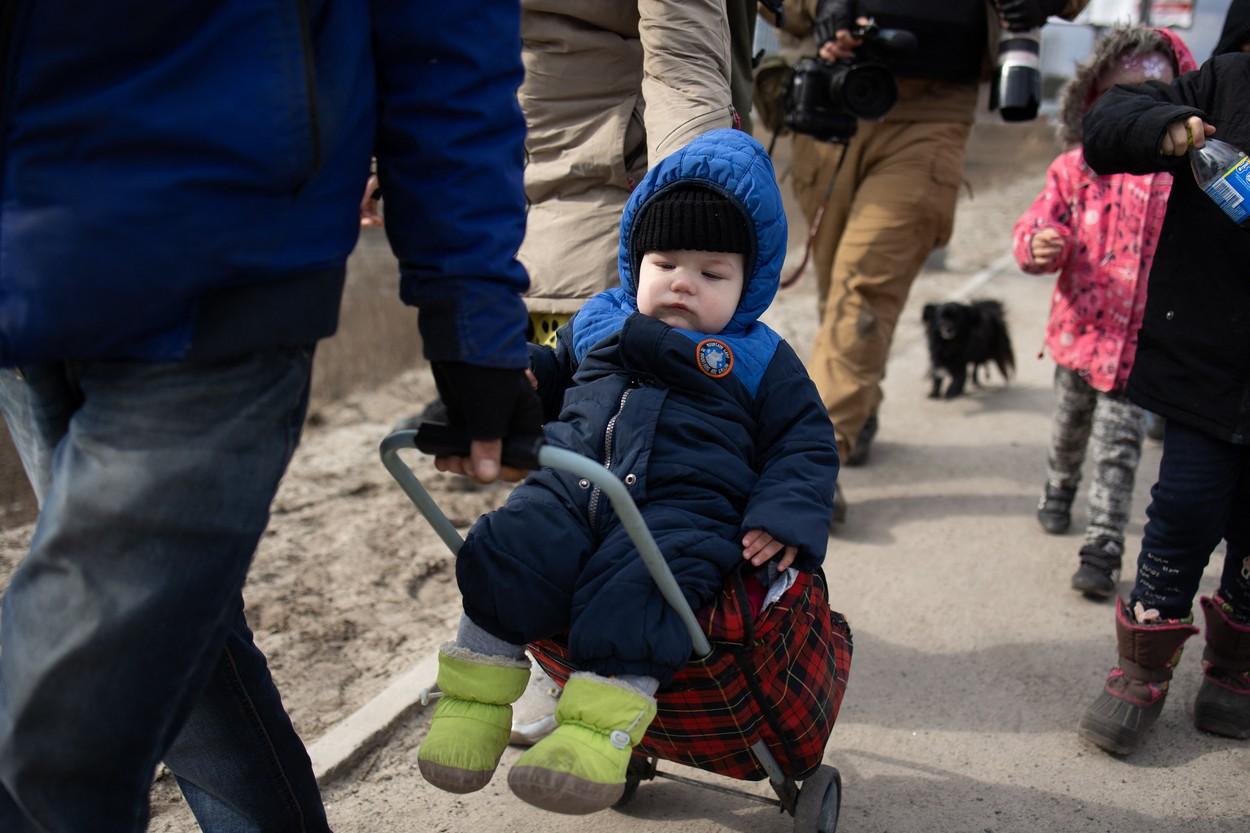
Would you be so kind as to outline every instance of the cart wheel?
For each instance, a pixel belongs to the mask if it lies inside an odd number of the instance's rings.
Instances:
[[[840,774],[836,768],[823,764],[808,778],[804,780],[800,789],[795,814],[794,833],[835,833],[840,812],[841,792],[841,783]]]
[[[612,806],[616,808],[621,808],[627,805],[633,798],[642,780],[652,780],[656,773],[656,761],[646,756],[635,753],[631,758],[627,768],[625,786],[622,795]]]

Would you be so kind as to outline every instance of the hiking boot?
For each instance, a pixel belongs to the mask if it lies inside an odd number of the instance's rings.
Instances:
[[[830,527],[832,532],[839,526],[845,523],[848,513],[848,504],[841,484],[836,484],[834,492]]]
[[[1206,646],[1203,657],[1204,678],[1194,704],[1194,722],[1198,729],[1223,736],[1241,739],[1250,738],[1250,624],[1238,622],[1231,618],[1231,607],[1217,595],[1213,598],[1201,597],[1200,602],[1206,621]]]
[[[1087,542],[1079,551],[1080,565],[1071,580],[1072,588],[1090,597],[1101,599],[1111,598],[1115,593],[1120,574],[1124,543],[1108,536],[1098,536],[1094,542]]]
[[[557,727],[554,732],[523,753],[509,772],[508,783],[515,795],[530,804],[554,812],[569,814],[585,814],[609,808],[623,796],[632,750],[640,742],[656,713],[655,699],[624,683],[593,674],[575,673],[565,686],[556,711]]]
[[[1126,755],[1138,748],[1145,734],[1157,719],[1163,706],[1174,667],[1179,662],[1184,642],[1198,630],[1187,621],[1159,619],[1157,610],[1144,611],[1138,603],[1136,618],[1126,609],[1122,600],[1116,599],[1116,623],[1119,663],[1108,675],[1103,692],[1087,709],[1080,723],[1079,732],[1081,737],[1113,754]],[[1137,618],[1150,621],[1138,623]]]
[[[512,705],[524,692],[530,671],[529,658],[515,659],[482,655],[454,645],[446,645],[440,650],[437,684],[443,695],[435,708],[428,733],[417,752],[418,767],[427,781],[438,788],[455,793],[468,793],[482,788],[489,782],[508,743],[512,718]]]
[[[857,467],[865,465],[869,460],[872,443],[877,433],[879,425],[877,416],[874,414],[869,417],[860,431],[851,450],[846,456],[844,462],[847,467]]]
[[[1037,517],[1040,524],[1045,531],[1050,534],[1063,534],[1068,530],[1071,524],[1071,506],[1076,492],[1076,488],[1056,487],[1047,483],[1044,490],[1044,494],[1038,506]]]
[[[510,736],[510,744],[521,746],[531,746],[551,733],[556,727],[555,713],[560,692],[559,686],[549,678],[536,662],[532,662],[530,681],[523,694],[513,707],[513,719]]]

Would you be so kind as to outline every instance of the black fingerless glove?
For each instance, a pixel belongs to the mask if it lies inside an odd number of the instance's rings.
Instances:
[[[1000,16],[1010,31],[1026,31],[1042,26],[1050,15],[1060,13],[1067,4],[1067,0],[998,0]]]
[[[818,46],[835,40],[837,31],[842,30],[850,30],[854,27],[856,18],[856,0],[818,0],[813,33]]]
[[[540,402],[523,369],[500,369],[455,362],[433,362],[432,370],[440,395],[447,408],[450,426],[465,426],[470,439],[484,440],[541,435],[542,410]]]

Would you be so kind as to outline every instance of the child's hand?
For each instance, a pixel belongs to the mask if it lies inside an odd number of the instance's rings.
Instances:
[[[1215,126],[1205,123],[1199,116],[1192,116],[1186,119],[1174,122],[1168,126],[1163,138],[1160,143],[1159,152],[1161,156],[1184,156],[1190,148],[1202,148],[1205,144],[1206,137],[1211,136],[1216,130]]]
[[[1054,268],[1058,264],[1058,259],[1064,248],[1063,238],[1057,230],[1048,227],[1040,230],[1032,236],[1030,243],[1030,254],[1035,264],[1039,267],[1046,270]]]
[[[760,566],[776,556],[779,552],[783,552],[782,559],[777,563],[778,573],[790,567],[797,555],[797,547],[785,545],[764,531],[759,529],[747,531],[742,540],[743,548],[743,558],[750,561],[754,566]]]

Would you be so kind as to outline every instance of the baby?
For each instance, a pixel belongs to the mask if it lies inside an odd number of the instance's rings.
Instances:
[[[544,405],[546,441],[602,462],[628,487],[689,604],[696,609],[710,603],[734,568],[766,573],[764,582],[785,581],[796,570],[815,571],[823,560],[838,464],[833,428],[804,366],[780,336],[758,320],[776,294],[786,241],[786,222],[771,163],[764,149],[744,132],[721,129],[704,134],[651,169],[632,195],[621,220],[620,287],[592,298],[560,332],[555,348],[532,346],[531,364]],[[654,693],[691,659],[691,639],[677,613],[665,602],[608,502],[590,481],[544,469],[516,489],[502,508],[478,519],[459,555],[456,571],[465,606],[457,641],[441,651],[438,683],[443,693],[417,761],[427,781],[453,792],[470,792],[488,784],[509,737],[512,704],[525,689],[530,667],[523,648],[530,642],[563,634],[577,668],[557,704],[557,730],[524,753],[509,773],[509,786],[522,800],[557,812],[584,813],[610,807],[622,793],[629,756],[655,715]]]

